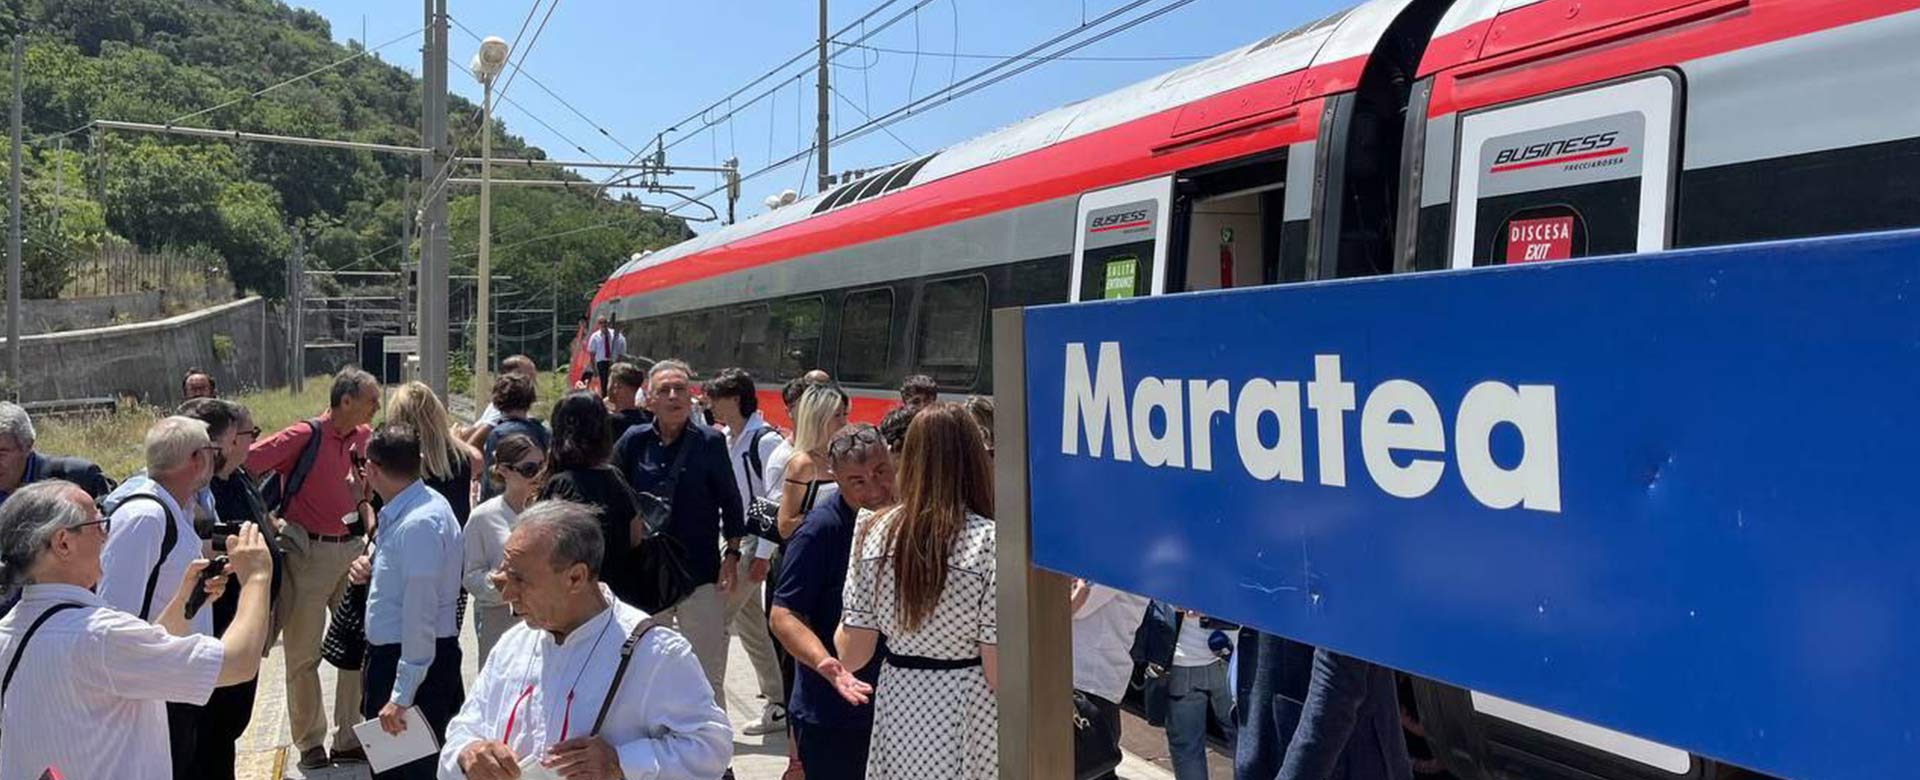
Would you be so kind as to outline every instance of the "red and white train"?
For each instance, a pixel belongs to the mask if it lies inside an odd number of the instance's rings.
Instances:
[[[636,357],[684,357],[698,370],[743,365],[764,381],[762,408],[783,419],[776,384],[810,368],[824,368],[856,394],[855,419],[874,420],[893,404],[902,377],[925,372],[951,394],[992,393],[988,313],[994,308],[1592,256],[1920,226],[1920,0],[1376,0],[1104,96],[1072,104],[647,256],[617,270],[593,299],[594,312],[615,314]],[[1438,754],[1458,778],[1714,778],[1744,774],[1703,757],[1438,683],[1417,680],[1415,701]]]

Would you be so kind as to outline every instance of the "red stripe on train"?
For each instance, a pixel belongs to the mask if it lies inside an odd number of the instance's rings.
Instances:
[[[1365,57],[1356,57],[1274,77],[1203,99],[1210,101],[1241,96],[1260,101],[1246,110],[1270,110],[1293,105],[1301,109],[1294,120],[1223,135],[1218,139],[1157,153],[1153,149],[1176,133],[1185,104],[1083,136],[744,238],[734,242],[612,279],[596,295],[593,305],[732,272],[909,233],[1106,187],[1266,151],[1315,137],[1324,95],[1353,89],[1365,65]],[[1272,89],[1276,81],[1299,80],[1299,91]]]

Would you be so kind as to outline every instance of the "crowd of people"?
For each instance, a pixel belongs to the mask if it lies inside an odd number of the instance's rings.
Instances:
[[[353,726],[373,720],[389,735],[426,725],[444,748],[439,755],[377,772],[377,778],[515,778],[541,771],[568,778],[729,778],[733,731],[723,708],[729,641],[738,636],[754,666],[763,708],[746,733],[790,735],[789,778],[997,777],[990,433],[968,407],[937,402],[930,382],[909,383],[906,404],[881,427],[847,424],[850,396],[821,371],[808,372],[782,388],[795,425],[785,432],[767,423],[754,377],[740,368],[714,372],[697,396],[691,367],[680,361],[599,364],[592,385],[554,400],[546,420],[533,418],[538,372],[530,359],[504,360],[487,408],[473,424],[458,427],[433,391],[415,382],[384,391],[372,375],[350,367],[336,375],[321,413],[264,436],[245,405],[219,398],[211,376],[196,369],[181,381],[185,403],[146,432],[146,469],[118,483],[89,462],[37,453],[31,419],[19,406],[0,402],[0,585],[18,601],[0,621],[0,659],[29,668],[0,691],[0,776],[233,778],[235,742],[250,724],[260,662],[277,643],[284,654],[288,719],[302,770],[368,760]],[[471,618],[481,659],[478,679],[462,680],[460,630]],[[331,717],[321,690],[320,663],[338,668]],[[101,740],[54,739],[54,734],[101,734]]]
[[[998,778],[997,644],[992,400],[941,401],[933,379],[912,376],[880,424],[848,423],[851,396],[822,371],[808,371],[779,389],[791,428],[769,424],[755,377],[739,367],[710,372],[696,390],[693,368],[672,358],[641,366],[611,359],[535,419],[538,370],[526,356],[503,360],[486,409],[471,425],[457,425],[437,395],[417,381],[384,391],[372,375],[351,367],[334,376],[326,410],[264,437],[246,406],[219,397],[211,376],[194,369],[181,382],[187,401],[146,431],[144,470],[117,483],[88,461],[36,452],[32,421],[20,406],[0,402],[0,589],[18,601],[0,621],[0,777],[233,778],[235,744],[252,718],[260,660],[278,643],[284,656],[288,723],[301,770],[368,760],[353,726],[375,720],[388,735],[428,727],[442,752],[375,773],[378,778],[730,778],[734,734],[724,707],[730,641],[742,643],[763,706],[744,734],[787,734],[787,780]],[[1359,772],[1348,743],[1368,749],[1400,734],[1391,672],[1248,631],[1096,584],[1077,581],[1073,591],[1075,758],[1079,778],[1110,777],[1120,758],[1120,701],[1144,684],[1148,717],[1163,726],[1179,780],[1205,778],[1209,731],[1238,740],[1243,777],[1407,777],[1386,762]],[[480,676],[463,680],[460,631],[472,620]],[[1228,660],[1238,658],[1240,701],[1276,701],[1276,708],[1236,707]],[[330,718],[321,689],[321,662],[338,668]],[[595,356],[618,355],[619,342],[601,328]],[[1341,731],[1296,737],[1337,717]]]

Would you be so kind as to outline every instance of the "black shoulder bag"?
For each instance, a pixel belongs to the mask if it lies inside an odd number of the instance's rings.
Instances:
[[[0,710],[4,710],[4,698],[31,639],[50,618],[63,611],[82,608],[83,605],[76,603],[63,603],[52,606],[35,619],[21,637],[14,654],[5,671],[4,680],[0,680]],[[622,670],[626,664],[623,657]]]
[[[589,735],[596,736],[600,734],[630,663],[634,651],[647,632],[664,624],[654,617],[648,617],[635,627],[621,648],[621,657]],[[617,619],[617,614],[609,619]]]
[[[687,459],[696,442],[687,431],[662,486],[655,492],[634,492],[621,476],[620,482],[633,496],[637,514],[642,521],[646,535],[634,550],[634,561],[641,583],[641,600],[648,602],[634,605],[652,614],[671,609],[691,595],[698,585],[687,563],[688,554],[681,542],[664,532],[671,519],[673,499]]]

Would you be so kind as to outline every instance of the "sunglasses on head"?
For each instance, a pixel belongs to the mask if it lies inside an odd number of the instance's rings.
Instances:
[[[506,467],[511,471],[526,479],[532,479],[544,469],[544,462],[540,461],[525,461]]]

